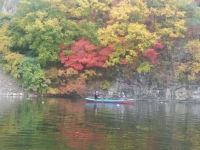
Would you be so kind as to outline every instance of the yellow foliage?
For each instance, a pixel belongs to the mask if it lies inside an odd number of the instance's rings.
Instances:
[[[79,79],[86,81],[88,78],[89,77],[85,74],[83,73],[79,75]]]
[[[45,24],[48,26],[52,27],[52,28],[56,26],[59,26],[59,22],[58,19],[55,18],[47,20]]]
[[[97,76],[97,73],[93,70],[85,70],[84,73],[87,77],[88,78],[92,77]]]
[[[182,63],[178,66],[178,68],[177,72],[181,72],[179,73],[186,71],[187,67],[186,64]]]
[[[19,69],[18,67],[22,62],[25,57],[24,56],[20,54],[7,51],[8,52],[4,54],[4,58],[3,58],[6,63],[4,66],[4,69],[12,75],[13,77],[18,78],[19,78],[18,69]]]
[[[132,19],[137,22],[141,21],[143,19],[148,16],[149,12],[149,10],[144,2],[140,0],[136,0],[138,1],[134,1],[134,4],[132,4],[128,1],[121,1],[117,6],[113,7],[112,8],[110,11],[110,16],[111,22],[121,22],[130,21]]]
[[[12,60],[19,61],[25,57],[21,54],[12,52],[8,52],[8,54],[7,52],[4,58],[4,60],[8,63],[12,61]]]
[[[133,11],[133,6],[126,1],[121,1],[123,2],[120,2],[117,6],[112,8],[110,12],[110,17],[111,17],[113,21],[123,21],[121,22],[126,21],[130,18],[130,15]]]
[[[47,76],[47,78],[51,79],[55,79],[58,78],[58,74],[59,76],[58,72],[59,72],[58,68],[54,67],[52,68],[48,69],[50,70],[45,71],[45,72]]]
[[[179,64],[177,68],[176,73],[178,77],[185,76],[183,75],[187,76],[188,80],[195,80],[198,75],[200,72],[200,42],[197,40],[193,40],[195,41],[190,41],[186,46],[187,49],[189,54],[192,56],[192,59],[189,61],[188,62]]]
[[[154,43],[155,43],[158,38],[155,34],[150,32],[146,29],[145,25],[136,23],[131,23],[130,25],[129,23],[128,30],[128,34],[125,38],[125,40],[129,46],[130,45],[132,48],[137,49],[143,51],[147,48],[148,48]]]
[[[192,73],[188,75],[188,80],[190,80],[191,81],[196,79],[196,75],[193,73]]]
[[[60,77],[64,76],[62,77],[71,77],[75,75],[78,75],[78,71],[73,69],[74,68],[69,68],[67,69],[62,69],[58,70],[58,76]]]
[[[112,66],[123,62],[132,63],[137,60],[137,52],[138,50],[143,52],[146,49],[151,47],[160,37],[158,36],[154,33],[149,31],[147,27],[144,24],[145,18],[146,20],[149,14],[150,14],[150,10],[145,2],[140,0],[136,0],[131,2],[126,0],[122,1],[121,1],[112,7],[111,8],[111,9],[108,13],[110,18],[109,19],[106,26],[98,29],[98,38],[101,44],[105,46],[112,44],[115,46],[115,50],[110,57],[110,58],[107,62],[107,66]]]
[[[158,15],[164,16],[168,18],[174,16],[175,14],[175,12],[173,8],[171,8],[173,7],[168,4],[165,4],[167,5],[163,8],[162,9],[162,10],[156,12],[160,14]]]
[[[141,63],[137,69],[138,74],[139,73],[143,73],[148,72],[150,71],[152,66],[147,62],[143,62],[145,63]]]
[[[112,66],[120,62],[121,59],[124,59],[130,63],[134,61],[136,59],[137,55],[136,50],[139,50],[143,52],[145,49],[150,47],[160,38],[155,34],[148,31],[145,25],[137,23],[126,23],[128,24],[122,23],[115,23],[111,25],[109,25],[105,28],[102,28],[98,30],[98,35],[100,43],[105,46],[109,44],[114,44],[116,45],[115,50],[107,63],[108,66]]]
[[[65,12],[67,9],[67,5],[65,4],[66,2],[62,0],[52,0],[50,1],[51,7],[54,7],[52,8],[57,9],[62,12]]]
[[[101,43],[101,44],[105,46],[109,44],[119,43],[120,41],[118,37],[115,32],[116,30],[116,26],[118,25],[112,25],[108,26],[106,28],[102,28],[98,30],[98,36],[99,40]]]
[[[37,17],[38,18],[42,19],[48,16],[48,13],[44,11],[37,11],[35,14]]]
[[[112,85],[113,84],[109,81],[106,80],[102,82],[100,86],[101,89],[105,90],[109,89]]]
[[[47,93],[47,94],[54,95],[60,94],[60,92],[59,88],[55,88],[49,87]]]
[[[5,25],[1,27],[0,30],[0,51],[1,53],[5,53],[8,49],[9,44],[10,42],[10,38],[5,34],[7,34],[8,26],[9,25]]]
[[[171,49],[171,45],[172,45],[174,40],[178,38],[183,38],[186,30],[185,16],[185,12],[180,9],[175,5],[178,4],[176,0],[169,0],[165,1],[159,1],[160,5],[159,7],[150,8],[150,13],[153,17],[153,19],[149,21],[152,23],[151,29],[156,32],[157,35],[160,36],[167,48]]]
[[[195,74],[200,73],[200,63],[198,62],[193,62],[192,64],[192,68],[191,72]]]
[[[109,9],[108,4],[112,3],[110,2],[112,1],[108,1],[104,3],[97,1],[99,0],[94,0],[92,1],[91,2],[91,7],[96,10],[104,11],[108,11]]]
[[[189,42],[188,43],[186,46],[186,48],[191,55],[192,55],[194,60],[200,62],[200,41],[198,40],[194,40]]]
[[[63,0],[62,4],[61,3],[57,6],[62,6],[62,8],[63,10],[64,6],[61,5],[63,4],[65,5],[65,12],[67,12],[69,15],[70,16],[78,18],[86,18],[91,14],[89,13],[94,13],[99,11],[102,12],[107,12],[109,9],[109,7],[108,7],[111,2],[110,0],[99,1],[97,0],[74,0],[70,2],[71,1],[67,1],[67,2]]]

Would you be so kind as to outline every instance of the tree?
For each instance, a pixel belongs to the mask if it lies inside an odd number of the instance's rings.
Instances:
[[[8,50],[8,46],[10,42],[10,37],[7,35],[8,25],[6,24],[4,25],[0,28],[0,42],[1,40],[0,45],[0,52],[3,53]]]
[[[83,39],[81,39],[77,41],[71,46],[71,50],[68,55],[65,55],[65,51],[63,49],[60,54],[61,63],[63,63],[65,67],[70,68],[70,67],[74,69],[79,71],[94,67],[98,67],[103,68],[101,67],[106,67],[106,61],[108,60],[109,56],[112,52],[113,51],[113,47],[112,46],[108,46],[103,48],[99,48],[88,41]]]
[[[10,37],[12,38],[11,49],[15,51],[19,51],[19,52],[28,56],[32,56],[36,57],[42,66],[45,66],[49,63],[57,63],[58,59],[59,45],[62,40],[64,36],[63,32],[65,24],[65,20],[62,15],[62,14],[51,9],[49,4],[46,2],[41,0],[33,1],[27,1],[22,1],[19,9],[16,15],[12,20],[10,26]]]
[[[179,79],[184,79],[186,81],[191,80],[189,81],[194,80],[196,80],[200,72],[200,41],[196,40],[192,40],[194,41],[189,41],[186,46],[187,51],[187,55],[191,58],[185,62],[179,62],[177,65],[177,75]]]
[[[104,27],[98,29],[98,37],[101,44],[105,46],[109,44],[113,44],[114,46],[114,50],[109,60],[108,61],[108,65],[113,66],[121,64],[134,64],[141,58],[140,56],[144,54],[145,50],[146,50],[152,47],[152,45],[160,38],[154,33],[149,31],[145,25],[144,24],[146,18],[149,14],[149,10],[147,6],[144,2],[138,1],[131,2],[127,1],[122,1],[113,6],[109,12],[110,20],[108,20]],[[134,67],[133,68],[133,72],[139,65],[139,64]]]

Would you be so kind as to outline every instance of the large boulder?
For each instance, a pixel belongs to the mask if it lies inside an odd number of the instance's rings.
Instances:
[[[175,99],[178,100],[188,100],[191,96],[190,92],[184,87],[180,88],[175,90]]]

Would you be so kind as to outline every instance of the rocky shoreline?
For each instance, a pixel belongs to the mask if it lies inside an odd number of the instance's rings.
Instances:
[[[137,100],[164,101],[172,101],[183,102],[192,101],[196,102],[199,101],[200,103],[200,85],[196,84],[183,84],[174,82],[173,84],[169,85],[165,85],[161,86],[155,85],[148,86],[148,81],[143,81],[144,84],[139,84],[135,82],[133,78],[132,83],[128,83],[122,79],[117,81],[107,90],[103,90],[99,89],[100,94],[102,95],[106,95],[113,96],[111,95],[120,96],[121,93],[125,93],[126,96],[129,97],[133,98]],[[97,90],[97,88],[90,88],[88,94],[91,95],[95,92],[94,89]]]

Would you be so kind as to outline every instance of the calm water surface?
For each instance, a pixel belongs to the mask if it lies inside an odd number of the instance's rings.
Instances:
[[[99,104],[87,104],[82,101],[75,101],[63,99],[31,100],[9,99],[1,98],[0,103],[0,150],[200,150],[200,104],[167,103],[167,104],[156,102],[137,102],[133,105]]]

